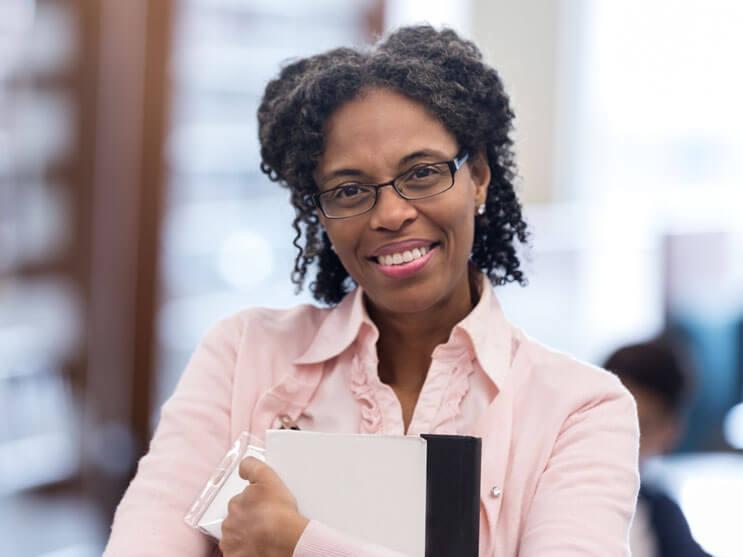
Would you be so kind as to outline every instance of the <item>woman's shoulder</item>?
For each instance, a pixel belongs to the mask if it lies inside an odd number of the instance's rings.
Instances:
[[[514,389],[515,436],[535,442],[538,438],[543,440],[543,447],[551,452],[558,438],[568,430],[573,432],[567,439],[575,440],[592,438],[594,433],[604,436],[607,431],[622,432],[632,439],[637,439],[637,413],[634,398],[615,375],[599,367],[583,361],[569,354],[556,350],[524,335],[520,348],[522,355],[516,354],[516,358],[522,362],[511,369]]]
[[[239,388],[251,388],[268,389],[292,369],[296,360],[312,346],[323,323],[332,312],[333,308],[321,308],[308,303],[287,308],[250,307],[239,310],[216,322],[203,338],[199,348],[201,352],[220,354],[233,362],[233,380]]]
[[[613,399],[617,398],[632,399],[631,395],[615,375],[595,365],[581,360],[570,354],[555,349],[543,344],[519,331],[516,336],[519,340],[528,371],[515,380],[534,394],[538,394],[553,400],[560,400],[573,405],[581,405],[603,399]]]

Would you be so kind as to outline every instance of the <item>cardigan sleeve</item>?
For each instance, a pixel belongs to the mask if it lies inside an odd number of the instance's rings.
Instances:
[[[230,414],[233,378],[240,331],[240,325],[234,319],[220,322],[205,337],[191,358],[172,397],[163,406],[160,421],[147,453],[139,462],[137,472],[116,511],[104,557],[141,557],[153,556],[203,557],[215,552],[215,544],[204,535],[184,523],[184,516],[206,481],[230,446]]]
[[[579,556],[629,556],[629,529],[634,513],[639,485],[638,463],[639,433],[635,402],[631,395],[617,383],[614,388],[582,406],[565,420],[539,482],[526,518],[518,554],[522,557]]]
[[[376,545],[364,542],[353,537],[337,531],[313,519],[305,529],[297,544],[293,553],[293,557],[408,557],[399,552]]]

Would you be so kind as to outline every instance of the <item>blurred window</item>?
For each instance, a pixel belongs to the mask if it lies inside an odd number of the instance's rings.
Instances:
[[[699,201],[724,195],[743,203],[743,159],[739,155],[743,148],[743,110],[739,107],[743,93],[743,74],[738,70],[743,43],[739,22],[743,21],[743,3],[725,0],[716,0],[702,4],[691,2],[629,0],[619,3],[608,1],[582,2],[585,33],[579,64],[580,111],[579,153],[574,164],[578,171],[577,191],[581,197],[593,199],[617,195],[647,194],[664,205],[689,207],[690,198]]]

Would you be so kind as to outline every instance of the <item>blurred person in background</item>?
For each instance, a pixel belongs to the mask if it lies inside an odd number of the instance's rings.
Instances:
[[[640,444],[640,462],[641,472],[648,459],[666,454],[673,449],[683,430],[685,405],[689,395],[691,377],[682,365],[679,356],[669,345],[660,339],[621,347],[609,356],[603,367],[617,375],[636,399],[641,433]],[[638,499],[638,506],[631,530],[630,543],[633,557],[699,557],[708,555],[695,541],[682,511],[678,504],[664,492],[661,486],[654,485],[643,478]]]
[[[628,533],[639,487],[637,464],[639,437],[635,403],[615,375],[538,344],[506,320],[492,286],[524,281],[516,246],[528,237],[516,191],[511,132],[513,115],[500,78],[475,45],[451,31],[417,26],[401,28],[367,51],[340,48],[287,64],[267,86],[258,113],[263,172],[291,191],[298,253],[292,278],[299,287],[311,276],[311,293],[324,307],[305,305],[286,310],[250,309],[220,322],[197,349],[173,395],[164,407],[154,439],[117,511],[105,556],[158,555],[207,556],[217,549],[204,535],[186,526],[183,516],[233,441],[243,430],[262,440],[267,429],[283,427],[327,432],[396,435],[431,433],[474,435],[483,439],[480,556],[629,555]],[[269,466],[251,458],[242,461],[240,474],[252,483],[231,501],[219,546],[225,557],[399,557],[399,553],[354,538],[300,514],[292,494]]]

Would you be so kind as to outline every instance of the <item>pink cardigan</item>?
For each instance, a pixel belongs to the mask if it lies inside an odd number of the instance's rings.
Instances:
[[[480,556],[536,557],[565,556],[629,556],[628,534],[639,486],[637,463],[639,434],[634,400],[613,375],[538,344],[506,321],[491,288],[487,287],[473,311],[454,329],[447,344],[437,347],[408,432],[455,432],[480,436],[483,440]],[[399,406],[392,391],[376,377],[376,329],[364,309],[362,293],[359,288],[332,310],[303,305],[289,310],[248,309],[215,325],[195,352],[172,398],[166,403],[148,454],[140,461],[138,471],[117,510],[105,556],[205,556],[220,553],[211,540],[186,525],[182,519],[198,491],[240,431],[248,431],[262,438],[266,430],[291,420],[303,429],[403,434]],[[295,549],[294,557],[379,557],[397,555],[311,521]]]

